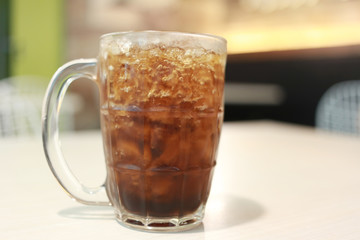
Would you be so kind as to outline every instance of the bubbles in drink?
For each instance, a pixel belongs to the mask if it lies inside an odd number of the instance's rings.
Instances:
[[[102,128],[110,133],[104,132],[105,146],[109,177],[108,184],[116,184],[109,187],[112,195],[119,195],[119,202],[113,204],[124,208],[131,213],[145,216],[149,215],[162,217],[183,216],[197,210],[206,202],[209,192],[213,168],[216,163],[216,156],[223,114],[224,56],[201,48],[184,48],[166,46],[159,44],[147,45],[147,47],[116,41],[107,45],[99,59],[101,66],[99,77],[102,82],[101,97]]]

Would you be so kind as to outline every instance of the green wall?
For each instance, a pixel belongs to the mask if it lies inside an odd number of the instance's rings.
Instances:
[[[59,66],[63,63],[64,41],[64,0],[11,0],[10,27],[11,42],[10,69],[10,76],[28,75],[43,77],[49,79]]]
[[[9,73],[9,51],[8,47],[9,39],[9,14],[10,4],[9,0],[0,0],[0,79],[8,77]]]

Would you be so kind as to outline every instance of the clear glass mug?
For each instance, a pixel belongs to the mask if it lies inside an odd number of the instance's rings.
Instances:
[[[116,218],[121,224],[135,228],[150,231],[177,231],[190,229],[200,224],[204,216],[204,209],[209,195],[214,166],[215,166],[224,109],[223,105],[224,77],[226,58],[226,40],[220,37],[210,35],[173,32],[144,31],[136,32],[111,33],[101,36],[99,55],[97,59],[81,59],[72,61],[59,68],[51,80],[44,101],[42,117],[44,150],[51,170],[66,192],[74,199],[84,204],[103,205],[111,205],[114,209]],[[104,152],[107,172],[105,184],[94,189],[82,185],[68,168],[60,149],[58,123],[60,107],[66,91],[71,82],[80,78],[87,78],[97,83],[100,93],[100,110]]]

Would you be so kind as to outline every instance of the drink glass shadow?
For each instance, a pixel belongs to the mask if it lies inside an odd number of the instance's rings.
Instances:
[[[261,204],[251,199],[239,197],[227,194],[228,195],[216,195],[210,198],[206,215],[203,222],[199,226],[188,231],[182,232],[184,234],[202,232],[206,231],[207,232],[215,231],[228,228],[235,226],[244,224],[255,221],[265,214],[265,209]],[[113,210],[109,207],[103,206],[79,206],[70,208],[63,209],[57,213],[62,217],[85,220],[91,220],[95,219],[100,220],[114,220]]]

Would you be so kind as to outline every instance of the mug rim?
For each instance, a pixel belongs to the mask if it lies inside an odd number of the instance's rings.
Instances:
[[[225,44],[227,44],[227,40],[223,37],[216,35],[205,33],[182,32],[178,31],[167,31],[149,30],[145,30],[143,31],[126,31],[112,32],[104,34],[100,36],[100,40],[102,40],[108,37],[121,36],[133,34],[135,35],[138,34],[142,34],[146,33],[153,34],[160,34],[173,35],[177,35],[193,37],[199,37],[217,40]]]

